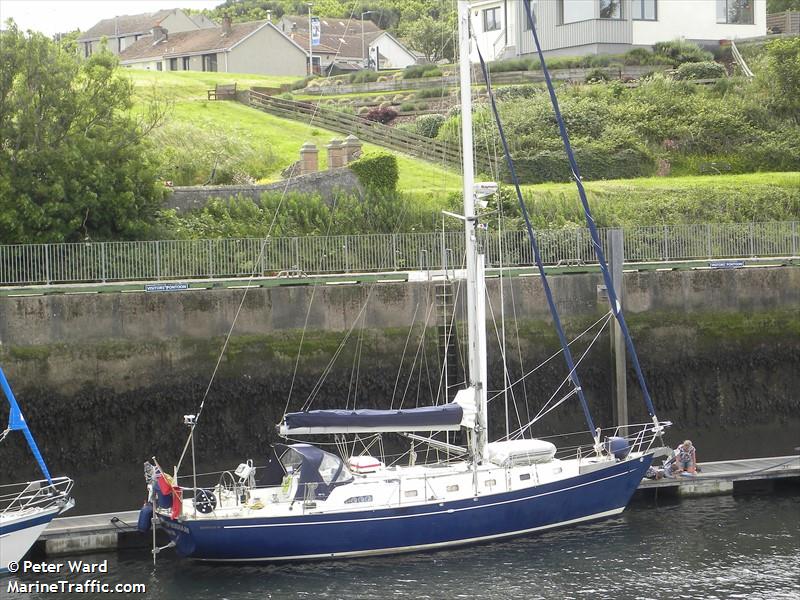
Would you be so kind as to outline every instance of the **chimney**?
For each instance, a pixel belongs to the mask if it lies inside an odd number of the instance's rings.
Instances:
[[[223,18],[222,25],[222,35],[230,35],[232,28],[232,24],[231,17],[227,16]]]
[[[157,25],[152,28],[153,42],[154,44],[162,41],[166,41],[168,38],[168,31],[164,28],[158,25]]]
[[[267,17],[267,21],[271,23],[272,11],[268,9],[267,9],[266,13]]]

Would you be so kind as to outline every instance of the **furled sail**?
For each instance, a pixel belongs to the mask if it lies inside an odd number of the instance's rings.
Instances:
[[[474,407],[462,406],[463,400],[442,405],[416,408],[380,410],[370,409],[348,409],[318,410],[290,413],[286,414],[279,428],[280,435],[301,434],[330,434],[427,431],[458,431],[462,426],[469,427],[474,426]]]

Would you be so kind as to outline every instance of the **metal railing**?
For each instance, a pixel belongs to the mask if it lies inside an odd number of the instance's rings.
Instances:
[[[29,285],[63,283],[223,278],[278,274],[283,271],[316,274],[440,269],[443,246],[450,269],[463,264],[464,238],[462,230],[449,232],[292,237],[264,239],[253,238],[237,239],[108,242],[57,244],[0,245],[0,285]],[[800,228],[797,221],[756,223],[681,225],[624,228],[625,262],[646,262],[781,256],[797,256],[800,248]],[[537,235],[544,262],[549,265],[596,263],[588,230],[576,229],[538,231]],[[513,267],[533,265],[533,257],[525,231],[505,231],[503,235],[503,266]],[[488,266],[500,265],[499,236],[491,231],[484,236]],[[605,246],[605,230],[600,231]]]

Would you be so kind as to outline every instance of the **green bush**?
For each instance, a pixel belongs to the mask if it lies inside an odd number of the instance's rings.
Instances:
[[[714,62],[705,61],[703,62],[697,62],[685,63],[679,66],[673,76],[677,80],[692,80],[715,79],[726,77],[727,73],[724,67],[718,63]]]
[[[403,72],[403,79],[418,79],[424,77],[438,77],[442,76],[442,73],[438,66],[429,64],[427,65],[412,65],[406,68]]]
[[[595,68],[589,71],[585,77],[585,83],[608,82],[611,78],[608,73],[604,70],[599,68]]]
[[[494,89],[494,93],[496,98],[501,101],[506,101],[520,99],[530,98],[545,91],[542,87],[531,84],[523,84],[525,85],[508,86]]]
[[[395,191],[399,177],[399,172],[397,160],[395,156],[387,153],[377,153],[367,155],[349,164],[349,168],[354,172],[365,189],[370,189],[386,191]]]
[[[526,59],[507,59],[509,60],[495,61],[488,63],[488,68],[491,73],[523,71],[528,71],[538,67],[533,65],[538,65],[538,60]]]
[[[410,102],[405,102],[401,104],[399,108],[400,112],[411,112],[415,111],[415,104]]]
[[[364,69],[351,74],[347,77],[350,83],[368,83],[377,81],[379,76],[377,72],[369,69]]]
[[[433,88],[428,88],[419,90],[416,94],[416,98],[421,99],[436,98],[440,98],[449,96],[449,90],[445,88],[441,87],[437,87]]]
[[[704,62],[713,61],[714,57],[712,53],[705,50],[696,44],[682,40],[672,40],[674,41],[659,42],[654,45],[654,54],[662,57],[668,59],[674,67],[687,62]]]
[[[416,119],[415,126],[417,133],[426,137],[432,138],[436,138],[437,135],[441,126],[446,120],[444,116],[439,114],[422,115]]]
[[[612,149],[606,148],[601,145],[592,145],[585,147],[574,148],[575,157],[581,172],[582,178],[586,180],[612,179],[649,176],[655,173],[655,160],[646,152],[637,148]],[[515,158],[515,169],[520,183],[566,182],[571,180],[571,170],[566,154],[563,150],[546,150],[529,157]],[[510,175],[504,162],[500,171],[503,181],[510,183]]]

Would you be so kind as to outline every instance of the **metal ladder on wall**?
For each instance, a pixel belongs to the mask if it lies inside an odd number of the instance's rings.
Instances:
[[[455,303],[453,281],[446,277],[441,281],[436,283],[435,291],[436,297],[438,345],[439,355],[443,363],[443,384],[447,401],[453,400],[456,390],[454,386],[459,380],[458,376],[459,372],[456,328],[454,318]]]

